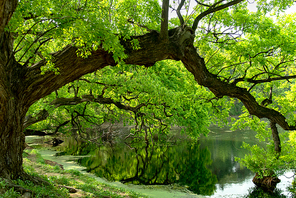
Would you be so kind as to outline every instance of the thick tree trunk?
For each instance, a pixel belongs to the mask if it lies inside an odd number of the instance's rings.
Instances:
[[[1,115],[0,138],[0,177],[8,179],[16,179],[22,175],[23,175],[22,160],[22,154],[25,147],[25,137],[23,131],[23,122],[24,112],[20,110],[20,104],[17,100],[10,96],[8,96],[8,101],[0,104],[1,106]]]
[[[8,179],[15,179],[23,174],[22,163],[22,153],[24,149],[25,137],[23,133],[23,125],[24,117],[26,113],[27,109],[23,104],[19,96],[22,95],[22,73],[24,69],[16,62],[13,56],[12,47],[12,40],[9,33],[2,33],[0,36],[0,106],[0,177]]]

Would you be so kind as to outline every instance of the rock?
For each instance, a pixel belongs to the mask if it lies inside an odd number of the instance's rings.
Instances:
[[[25,149],[32,150],[34,148],[30,146],[29,146],[26,142],[25,145]]]
[[[60,188],[66,188],[67,189],[69,193],[76,193],[77,191],[78,190],[72,187],[67,186],[59,185]]]
[[[49,160],[45,160],[44,158],[44,163],[47,164],[51,165],[52,166],[58,166],[63,170],[64,170],[63,165],[60,164],[56,162]]]
[[[25,198],[31,198],[32,196],[33,195],[29,192],[26,192],[20,197]]]
[[[52,140],[50,141],[43,142],[49,144],[50,144],[54,147],[59,145],[60,144],[64,142],[64,141],[57,138],[52,138]]]

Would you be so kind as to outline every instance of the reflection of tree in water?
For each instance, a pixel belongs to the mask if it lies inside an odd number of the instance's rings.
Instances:
[[[177,146],[161,145],[153,145],[148,143],[138,143],[137,145],[133,144],[133,148],[132,150],[127,147],[107,148],[102,147],[95,152],[97,153],[93,157],[80,159],[80,163],[87,167],[88,171],[92,172],[111,181],[120,181],[126,183],[153,185],[164,185],[176,183],[188,186],[191,191],[198,194],[210,195],[214,192],[217,179],[207,167],[211,162],[210,152],[207,148],[201,149],[199,143],[189,143],[185,142]]]
[[[61,152],[56,154],[57,156],[68,155],[86,155],[97,148],[96,145],[86,141],[81,140],[77,140],[73,138],[66,138],[63,144],[58,147],[55,148],[55,150],[59,151],[63,151]]]
[[[208,167],[217,177],[219,185],[219,188],[224,189],[224,186],[234,181],[239,183],[245,181],[246,178],[254,176],[254,173],[253,173],[245,167],[240,166],[240,165],[236,160],[235,162],[235,157],[242,157],[248,152],[241,148],[243,142],[238,138],[231,137],[234,139],[225,139],[221,140],[218,138],[209,138],[201,140],[201,148],[208,148],[211,153],[213,163]]]
[[[286,198],[286,196],[282,194],[280,190],[276,189],[272,192],[266,192],[259,188],[255,187],[254,188],[250,188],[249,191],[248,195],[245,196],[245,198]]]

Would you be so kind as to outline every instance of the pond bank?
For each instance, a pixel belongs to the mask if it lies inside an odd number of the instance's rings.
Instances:
[[[57,152],[53,151],[47,150],[40,151],[42,152],[37,151],[42,157],[40,161],[33,160],[30,162],[25,162],[25,165],[29,165],[33,167],[36,172],[41,175],[44,175],[52,181],[55,185],[66,186],[76,189],[78,191],[75,193],[70,193],[69,196],[72,197],[102,197],[106,198],[110,197],[147,197],[141,194],[125,189],[110,185],[100,181],[88,174],[84,174],[80,171],[82,170],[71,161],[62,160],[62,161],[54,159],[57,163],[62,165],[64,170],[61,170],[59,166],[45,165],[42,161],[42,159],[48,160],[52,160],[53,155]]]
[[[179,198],[200,198],[204,197],[200,195],[196,195],[191,193],[185,189],[177,186],[163,187],[165,186],[154,186],[134,185],[130,184],[126,185],[119,182],[110,182],[104,179],[97,177],[92,174],[85,171],[85,167],[80,166],[76,163],[74,162],[76,158],[77,159],[86,156],[63,156],[62,160],[59,156],[55,156],[55,154],[59,152],[51,150],[50,150],[39,150],[38,152],[41,154],[44,159],[51,160],[63,165],[64,169],[67,170],[77,170],[81,172],[83,174],[89,177],[94,179],[99,182],[116,188],[123,189],[141,194],[141,195],[149,197],[153,197],[157,198],[162,197],[168,198],[172,197]]]
[[[255,141],[252,138],[256,135],[251,131],[232,131],[225,129],[212,128],[207,138],[200,138],[195,144],[183,145],[179,145],[175,144],[166,148],[162,146],[160,150],[155,147],[153,155],[157,154],[157,158],[150,158],[150,149],[141,151],[137,147],[138,154],[133,150],[122,148],[112,148],[104,147],[96,149],[98,147],[82,150],[86,146],[81,144],[76,145],[76,149],[72,141],[65,140],[65,142],[56,149],[68,155],[65,155],[56,157],[46,151],[40,151],[46,159],[51,159],[65,165],[67,170],[67,167],[82,170],[86,169],[92,172],[95,166],[97,173],[104,172],[112,175],[111,180],[120,181],[130,177],[122,177],[124,174],[128,176],[126,170],[131,169],[133,161],[135,167],[135,159],[130,158],[130,156],[141,156],[145,159],[144,153],[148,154],[148,164],[144,166],[146,170],[154,170],[150,165],[156,159],[159,164],[161,158],[170,160],[160,164],[168,165],[174,163],[180,164],[175,168],[179,174],[181,170],[188,177],[187,181],[211,181],[203,179],[206,178],[199,173],[191,172],[194,170],[201,170],[202,166],[196,169],[196,164],[207,164],[207,172],[217,178],[216,181],[212,179],[214,188],[210,198],[227,197],[248,197],[256,192],[253,188],[252,178],[254,174],[242,167],[234,160],[235,156],[243,157],[245,152],[241,147],[243,141],[251,143]],[[157,191],[161,188],[156,186],[138,186],[130,184],[124,185],[119,182],[109,182],[103,179],[96,178],[103,182],[110,183],[120,188],[132,187],[133,191],[141,193],[142,192],[147,193],[149,188]],[[278,186],[280,197],[290,197],[287,188],[291,184],[292,178],[281,178],[282,182]],[[201,194],[202,193],[179,195],[160,195],[158,191],[157,195],[149,194],[150,197],[203,197],[195,194]],[[178,185],[171,185],[164,188],[168,191],[181,189]],[[201,162],[206,159],[213,162],[210,164]],[[78,166],[75,162],[81,157],[79,161],[83,166]],[[190,166],[187,164],[195,166],[189,170],[183,169]],[[88,154],[81,156],[68,156],[80,154]],[[108,178],[108,175],[102,175],[101,177]],[[169,170],[174,170],[171,165]],[[185,157],[188,153],[191,157]],[[197,160],[195,163],[193,155]],[[179,166],[184,163],[184,167]],[[65,162],[58,161],[63,159]],[[130,175],[134,176],[135,172]],[[172,179],[172,175],[168,178]],[[160,158],[158,156],[165,156]]]
[[[61,198],[73,197],[77,198],[82,197],[94,197],[109,198],[114,197],[118,198],[122,197],[129,198],[147,197],[147,196],[120,188],[118,188],[99,182],[95,179],[75,170],[64,170],[59,166],[53,166],[48,164],[55,164],[42,158],[40,153],[35,149],[25,149],[23,156],[23,162],[24,171],[29,175],[35,178],[40,178],[38,184],[27,180],[14,180],[15,185],[27,190],[22,191],[23,195],[18,191],[14,191],[14,188],[7,186],[5,181],[0,180],[0,197],[15,198],[20,198],[18,197],[27,198]]]
[[[89,173],[85,171],[85,167],[78,165],[75,161],[81,158],[88,157],[88,155],[80,156],[65,155],[61,156],[55,156],[59,152],[46,147],[40,148],[41,142],[46,142],[53,137],[26,136],[26,142],[35,147],[38,148],[38,153],[46,160],[50,160],[62,165],[65,171],[72,170],[79,171],[84,175],[91,178],[100,183],[106,185],[113,187],[116,189],[123,189],[129,192],[134,192],[139,194],[145,197],[153,197],[157,198],[161,197],[170,198],[170,197],[175,198],[201,198],[205,196],[203,196],[194,194],[185,188],[177,185],[163,186],[152,185],[150,186],[141,185],[123,184],[119,182],[110,182],[102,178],[97,177],[93,174]]]

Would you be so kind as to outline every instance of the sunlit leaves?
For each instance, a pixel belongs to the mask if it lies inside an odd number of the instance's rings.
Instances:
[[[116,1],[112,0],[96,1],[77,0],[73,1],[60,1],[56,0],[46,1],[36,1],[27,0],[20,1],[8,28],[16,36],[14,44],[15,56],[19,62],[30,66],[39,61],[48,58],[48,55],[62,49],[69,44],[75,44],[79,49],[77,54],[85,58],[90,55],[91,51],[97,49],[100,45],[107,51],[112,53],[116,62],[119,62],[126,57],[123,47],[120,45],[119,38],[124,37],[128,38],[132,35],[145,33],[147,30],[143,27],[145,26],[151,29],[159,29],[160,14],[159,16],[160,8],[157,0],[144,1],[124,0]],[[133,46],[137,46],[134,40]]]
[[[237,78],[243,78],[264,79],[276,76],[283,76],[291,74],[287,67],[294,67],[295,51],[295,41],[294,31],[289,28],[295,27],[295,15],[284,15],[280,16],[276,19],[255,13],[250,13],[246,8],[241,5],[234,8],[215,13],[213,16],[209,16],[201,26],[201,31],[198,32],[199,35],[196,44],[200,53],[205,57],[207,65],[211,72],[218,74],[224,80],[231,81]],[[244,86],[252,86],[252,84],[239,85]]]
[[[279,157],[274,150],[274,144],[270,136],[270,133],[261,134],[263,139],[265,139],[264,142],[259,145],[258,144],[252,145],[245,143],[243,144],[243,148],[247,149],[251,153],[246,154],[244,158],[237,158],[235,159],[255,173],[257,173],[261,176],[268,176],[274,172],[277,176],[292,168],[293,170],[295,167],[295,139],[294,132],[290,133],[286,132],[280,135],[283,142],[281,149],[282,149],[281,154]]]
[[[257,2],[256,0],[258,11],[265,14],[265,13],[273,11],[273,12],[278,13],[285,10],[290,7],[294,4],[294,1],[292,0],[258,0]]]

